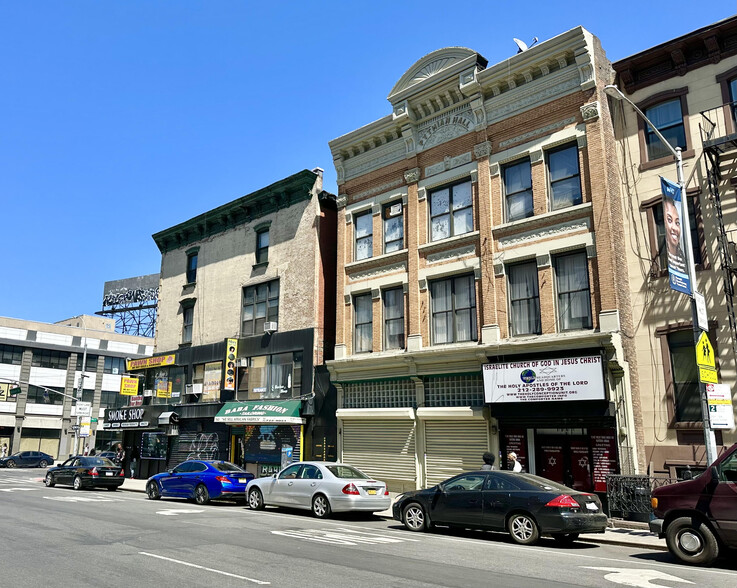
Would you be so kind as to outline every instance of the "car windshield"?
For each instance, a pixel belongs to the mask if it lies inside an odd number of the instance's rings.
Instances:
[[[236,465],[229,462],[216,462],[211,464],[213,468],[217,469],[218,471],[225,472],[244,472],[244,470]]]
[[[84,466],[94,466],[117,467],[113,462],[106,458],[100,457],[83,457],[80,463]]]
[[[367,479],[370,477],[353,467],[345,465],[328,465],[327,468],[332,474],[338,478],[351,479]]]
[[[569,491],[572,489],[566,486],[538,476],[530,474],[518,474],[514,479],[514,481],[537,490],[543,490],[547,491],[551,490],[562,491]]]

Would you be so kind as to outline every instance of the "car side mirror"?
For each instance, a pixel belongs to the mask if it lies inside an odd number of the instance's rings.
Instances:
[[[275,479],[277,478],[277,474],[276,473],[271,476]]]
[[[170,475],[173,475],[174,474],[174,470],[173,469],[169,469],[168,471],[167,469],[167,473]]]

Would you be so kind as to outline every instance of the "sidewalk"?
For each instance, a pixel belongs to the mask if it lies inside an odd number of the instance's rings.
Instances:
[[[635,547],[658,550],[667,550],[665,539],[659,539],[649,531],[646,523],[638,523],[610,518],[609,525],[604,534],[584,534],[580,536],[580,541]],[[145,492],[147,479],[133,479],[127,478],[122,486],[121,490],[137,492]],[[392,519],[392,508],[375,514],[380,517]],[[399,493],[392,492],[391,497],[393,501]]]

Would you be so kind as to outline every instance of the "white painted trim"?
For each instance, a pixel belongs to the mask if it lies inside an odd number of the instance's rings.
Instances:
[[[473,420],[484,420],[484,409],[481,407],[422,407],[417,409],[416,413],[419,420],[442,419]]]
[[[428,190],[441,185],[453,182],[454,181],[466,177],[471,181],[471,173],[478,170],[478,161],[472,161],[472,162],[432,176],[419,181],[418,184],[418,188],[424,188]]]
[[[413,408],[377,408],[375,409],[338,409],[335,414],[339,420],[374,419],[415,420],[415,412]]]
[[[429,280],[452,275],[464,273],[470,270],[476,270],[481,268],[480,259],[477,257],[463,259],[459,261],[443,264],[436,267],[429,267],[418,270],[418,280],[424,279]]]
[[[493,154],[489,158],[489,164],[496,163],[502,166],[515,160],[528,156],[532,151],[545,150],[562,145],[568,142],[578,141],[580,137],[586,137],[585,124],[579,124],[574,127],[568,127],[534,140],[503,150]]]

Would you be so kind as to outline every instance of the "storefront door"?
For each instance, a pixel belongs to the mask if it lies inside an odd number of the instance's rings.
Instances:
[[[536,435],[536,470],[538,475],[581,491],[593,491],[590,463],[590,444],[587,437],[562,435]]]

